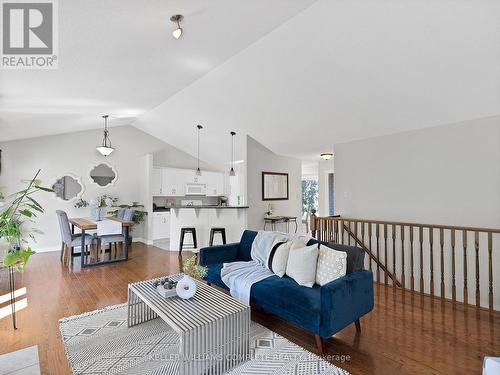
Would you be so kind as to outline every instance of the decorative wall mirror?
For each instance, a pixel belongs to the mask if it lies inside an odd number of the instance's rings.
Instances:
[[[58,198],[65,201],[71,201],[81,197],[84,191],[84,187],[79,178],[74,176],[70,174],[65,174],[54,182],[51,187],[54,191],[54,195]]]
[[[90,177],[91,181],[100,187],[105,188],[111,186],[115,183],[117,178],[117,174],[116,170],[112,166],[105,162],[101,162],[101,163],[94,165],[90,171]]]

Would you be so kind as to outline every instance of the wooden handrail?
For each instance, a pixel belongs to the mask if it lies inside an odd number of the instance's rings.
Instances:
[[[416,223],[408,222],[386,221],[366,219],[362,219],[346,217],[343,217],[339,215],[331,216],[319,217],[311,213],[311,222],[313,216],[317,219],[335,219],[339,220],[339,219],[350,222],[369,222],[375,224],[385,224],[389,226],[395,225],[398,226],[408,226],[428,228],[445,229],[453,229],[457,231],[464,231],[462,230],[483,232],[500,233],[500,228],[473,227],[469,226],[455,226],[449,225],[427,224]]]
[[[499,303],[497,288],[493,285],[493,256],[497,256],[500,237],[500,228],[488,228],[375,220],[336,216],[318,217],[312,213],[310,226],[312,235],[320,240],[358,246],[368,254],[368,268],[374,272],[374,281],[425,294],[444,300],[449,298],[453,303],[460,302],[481,308],[486,306],[491,311],[498,307]],[[487,293],[487,297],[481,301],[481,293]],[[497,247],[493,246],[494,239]]]

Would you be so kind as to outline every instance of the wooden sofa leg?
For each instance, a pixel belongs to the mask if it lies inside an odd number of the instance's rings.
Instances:
[[[321,337],[319,335],[315,334],[315,339],[317,347],[319,354],[319,355],[323,356],[324,355],[323,346],[323,341]]]
[[[361,332],[361,328],[360,321],[359,319],[355,321],[356,332],[360,333]]]

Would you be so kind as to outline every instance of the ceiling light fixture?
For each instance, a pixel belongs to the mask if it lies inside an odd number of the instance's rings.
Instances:
[[[177,28],[174,30],[173,30],[172,34],[175,39],[179,39],[182,35],[183,34],[183,30],[180,25],[180,23],[183,19],[184,18],[183,15],[175,15],[171,16],[170,20],[176,24]]]
[[[234,169],[234,136],[237,134],[233,131],[230,132],[231,136],[231,166],[229,174],[229,176],[234,176],[236,175]]]
[[[200,130],[204,128],[200,125],[197,125],[197,133],[198,131],[197,138],[197,167],[196,174],[197,176],[201,176],[200,161]]]
[[[105,124],[104,131],[104,135],[102,143],[102,145],[96,147],[97,151],[103,155],[103,156],[107,156],[111,154],[115,149],[112,146],[111,142],[109,138],[109,134],[107,126],[107,123],[109,115],[105,115],[101,117],[104,119]]]
[[[325,160],[329,160],[333,157],[333,153],[331,152],[325,152],[320,154],[321,158],[323,158]]]

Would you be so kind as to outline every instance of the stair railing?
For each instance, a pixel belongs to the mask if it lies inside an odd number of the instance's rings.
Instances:
[[[487,308],[492,311],[500,309],[500,295],[499,291],[500,272],[500,229],[384,221],[352,218],[336,216],[321,217],[311,214],[311,234],[319,240],[361,247],[368,256],[365,257],[366,267],[374,272],[374,282],[428,295],[444,300],[449,299],[454,303],[460,302],[480,308]],[[497,275],[492,274],[495,268]]]

